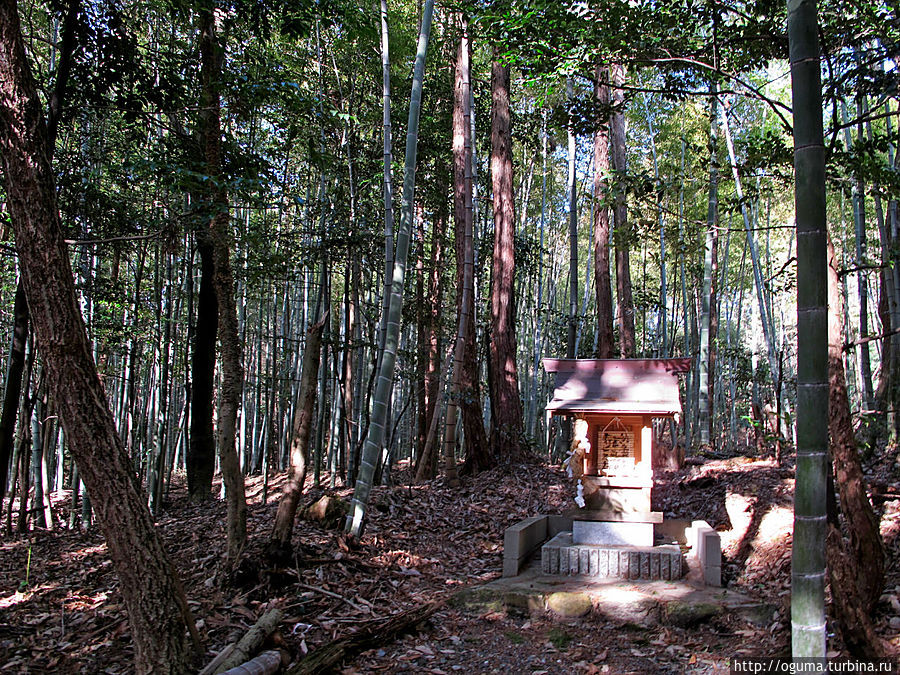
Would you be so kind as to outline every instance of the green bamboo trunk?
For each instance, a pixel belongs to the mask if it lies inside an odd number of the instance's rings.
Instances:
[[[825,183],[821,87],[816,4],[814,0],[788,0],[788,23],[794,120],[795,207],[796,211],[798,268],[797,277],[798,344],[797,405],[797,459],[794,510],[795,514],[792,565],[792,656],[824,658],[826,653],[826,631],[824,607],[826,510],[826,491],[828,462],[827,297]]]

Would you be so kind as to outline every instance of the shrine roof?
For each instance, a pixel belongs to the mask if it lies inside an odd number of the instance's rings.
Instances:
[[[586,412],[623,414],[629,413],[671,416],[681,413],[678,383],[678,374],[688,372],[693,360],[688,358],[652,359],[561,359],[545,358],[542,362],[546,372],[556,374],[554,396],[544,409],[551,414]]]

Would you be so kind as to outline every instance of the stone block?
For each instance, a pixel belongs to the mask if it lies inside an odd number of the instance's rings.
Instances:
[[[544,544],[542,551],[542,569],[545,574],[573,576],[588,576],[596,578],[617,578],[635,580],[675,579],[681,576],[681,552],[678,546],[637,547],[605,546],[573,544],[571,532],[563,532]]]
[[[628,551],[620,551],[619,554],[619,564],[620,576],[623,578],[630,578],[631,571],[629,565],[630,559],[630,555]]]
[[[547,539],[547,516],[534,516],[523,520],[506,529],[504,533],[504,549],[503,576],[517,576],[534,551]]]
[[[653,523],[645,522],[611,522],[583,521],[575,520],[572,525],[573,542],[577,544],[602,545],[616,545],[646,547],[653,546]]]
[[[690,555],[696,559],[705,583],[712,586],[721,586],[721,563],[722,559],[720,535],[704,521],[694,521],[686,531],[687,542],[691,549]]]

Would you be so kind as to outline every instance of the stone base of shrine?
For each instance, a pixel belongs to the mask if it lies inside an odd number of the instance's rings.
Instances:
[[[582,544],[574,544],[572,532],[560,532],[541,547],[541,572],[547,575],[574,575],[598,578],[615,578],[635,580],[675,580],[681,578],[685,570],[679,545],[647,546],[629,546]]]
[[[655,525],[663,520],[661,512],[616,512],[588,510],[572,510],[566,515],[572,519],[572,543],[605,546],[622,546],[653,547]]]

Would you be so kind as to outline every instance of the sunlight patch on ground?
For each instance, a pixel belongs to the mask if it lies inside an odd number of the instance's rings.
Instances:
[[[418,555],[406,550],[392,550],[370,559],[374,563],[388,567],[393,564],[397,564],[402,570],[408,570],[440,562],[439,560],[427,558]]]
[[[97,545],[83,548],[62,554],[62,558],[66,560],[75,561],[81,560],[93,555],[101,555],[106,556],[107,552],[107,547],[105,543]]]
[[[22,602],[29,600],[33,594],[32,592],[21,592],[17,591],[11,595],[4,597],[0,597],[0,610],[7,609]]]
[[[64,606],[66,611],[71,612],[83,611],[96,609],[103,603],[107,601],[108,595],[105,591],[94,595],[73,594],[64,601]]]

